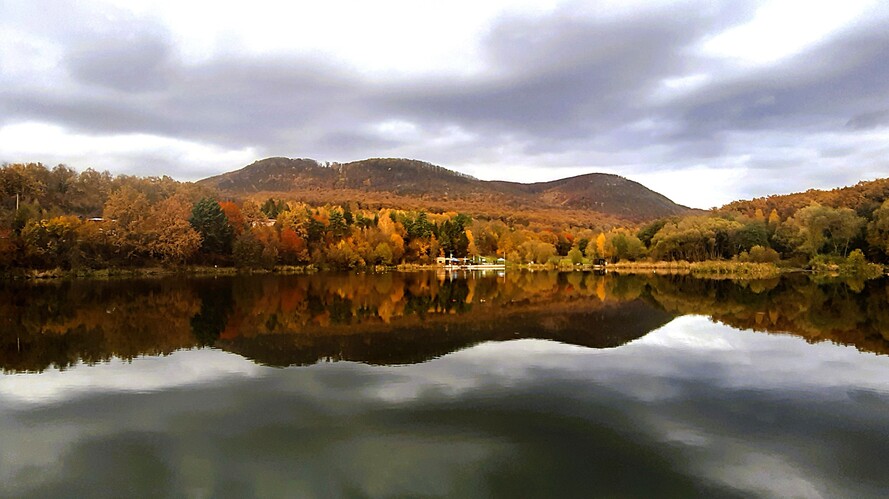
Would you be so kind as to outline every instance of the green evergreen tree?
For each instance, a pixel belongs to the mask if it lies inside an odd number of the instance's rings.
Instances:
[[[434,227],[432,223],[428,219],[427,213],[421,210],[416,219],[408,221],[406,224],[407,235],[410,240],[426,238],[432,235]]]
[[[189,221],[194,229],[199,232],[202,238],[201,251],[207,254],[226,255],[231,253],[234,232],[218,202],[211,198],[204,198],[195,204]]]
[[[349,233],[349,229],[346,220],[341,212],[334,210],[330,213],[328,230],[335,241],[346,237]]]

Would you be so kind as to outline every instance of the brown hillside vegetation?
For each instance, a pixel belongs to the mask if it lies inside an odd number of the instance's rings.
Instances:
[[[236,171],[200,180],[199,184],[215,188],[229,196],[256,198],[278,196],[319,204],[356,200],[370,207],[380,206],[437,211],[461,211],[484,217],[500,218],[509,213],[520,212],[525,220],[538,222],[570,219],[575,223],[636,222],[686,213],[690,210],[639,184],[616,175],[595,173],[555,181],[530,184],[499,181],[484,181],[421,161],[406,159],[370,159],[341,164],[324,164],[308,159],[267,158]]]
[[[811,189],[803,192],[781,195],[773,195],[747,200],[735,201],[724,206],[722,210],[731,211],[737,211],[752,217],[759,208],[767,217],[774,208],[781,219],[785,219],[793,215],[799,210],[814,202],[834,208],[849,208],[857,212],[859,216],[870,216],[889,196],[889,178],[863,181],[855,185],[827,190]]]

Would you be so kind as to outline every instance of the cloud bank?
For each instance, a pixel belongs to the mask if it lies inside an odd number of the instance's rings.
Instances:
[[[545,180],[595,171],[618,173],[667,194],[677,202],[705,208],[743,197],[844,185],[889,174],[889,28],[889,8],[876,1],[819,6],[804,2],[554,3],[543,6],[492,3],[481,9],[457,2],[447,7],[395,2],[364,10],[334,3],[327,7],[279,7],[261,0],[249,9],[198,4],[34,1],[0,4],[0,160],[57,163],[147,175],[167,174],[182,179],[194,179],[234,169],[264,156],[279,155],[341,161],[383,156],[419,158],[486,179]]]

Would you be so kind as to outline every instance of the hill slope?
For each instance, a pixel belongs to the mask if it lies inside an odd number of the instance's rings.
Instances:
[[[782,219],[792,216],[798,210],[814,202],[836,208],[849,208],[855,210],[859,216],[870,217],[874,210],[880,206],[882,202],[889,198],[889,178],[882,178],[869,181],[862,181],[855,185],[827,190],[821,190],[813,189],[803,192],[762,197],[749,200],[738,200],[723,206],[722,210],[729,211],[739,211],[751,215],[759,208],[767,217],[774,208]]]
[[[242,197],[260,195],[285,195],[310,202],[340,202],[344,200],[358,200],[409,209],[419,208],[466,211],[471,213],[498,216],[508,212],[535,215],[545,219],[557,211],[574,217],[640,221],[685,213],[690,210],[641,185],[616,175],[595,173],[548,182],[528,184],[500,181],[484,181],[421,161],[406,159],[376,158],[341,164],[326,165],[310,159],[267,158],[239,170],[201,180],[199,184],[215,188],[228,195]]]

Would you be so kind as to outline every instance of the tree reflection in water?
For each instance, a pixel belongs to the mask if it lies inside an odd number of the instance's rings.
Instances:
[[[0,289],[0,364],[5,372],[33,372],[85,363],[172,353],[176,350],[208,346],[235,352],[260,363],[278,366],[315,363],[321,360],[350,360],[376,364],[417,363],[483,342],[527,338],[546,339],[593,348],[616,347],[646,334],[682,314],[706,315],[736,328],[795,334],[813,342],[827,340],[882,354],[889,354],[889,288],[886,281],[819,283],[799,275],[770,280],[741,282],[704,280],[683,276],[622,276],[575,272],[509,272],[502,275],[458,276],[421,272],[372,274],[327,273],[299,276],[262,275],[219,278],[174,278],[116,281],[69,281],[45,283],[5,283]]]

